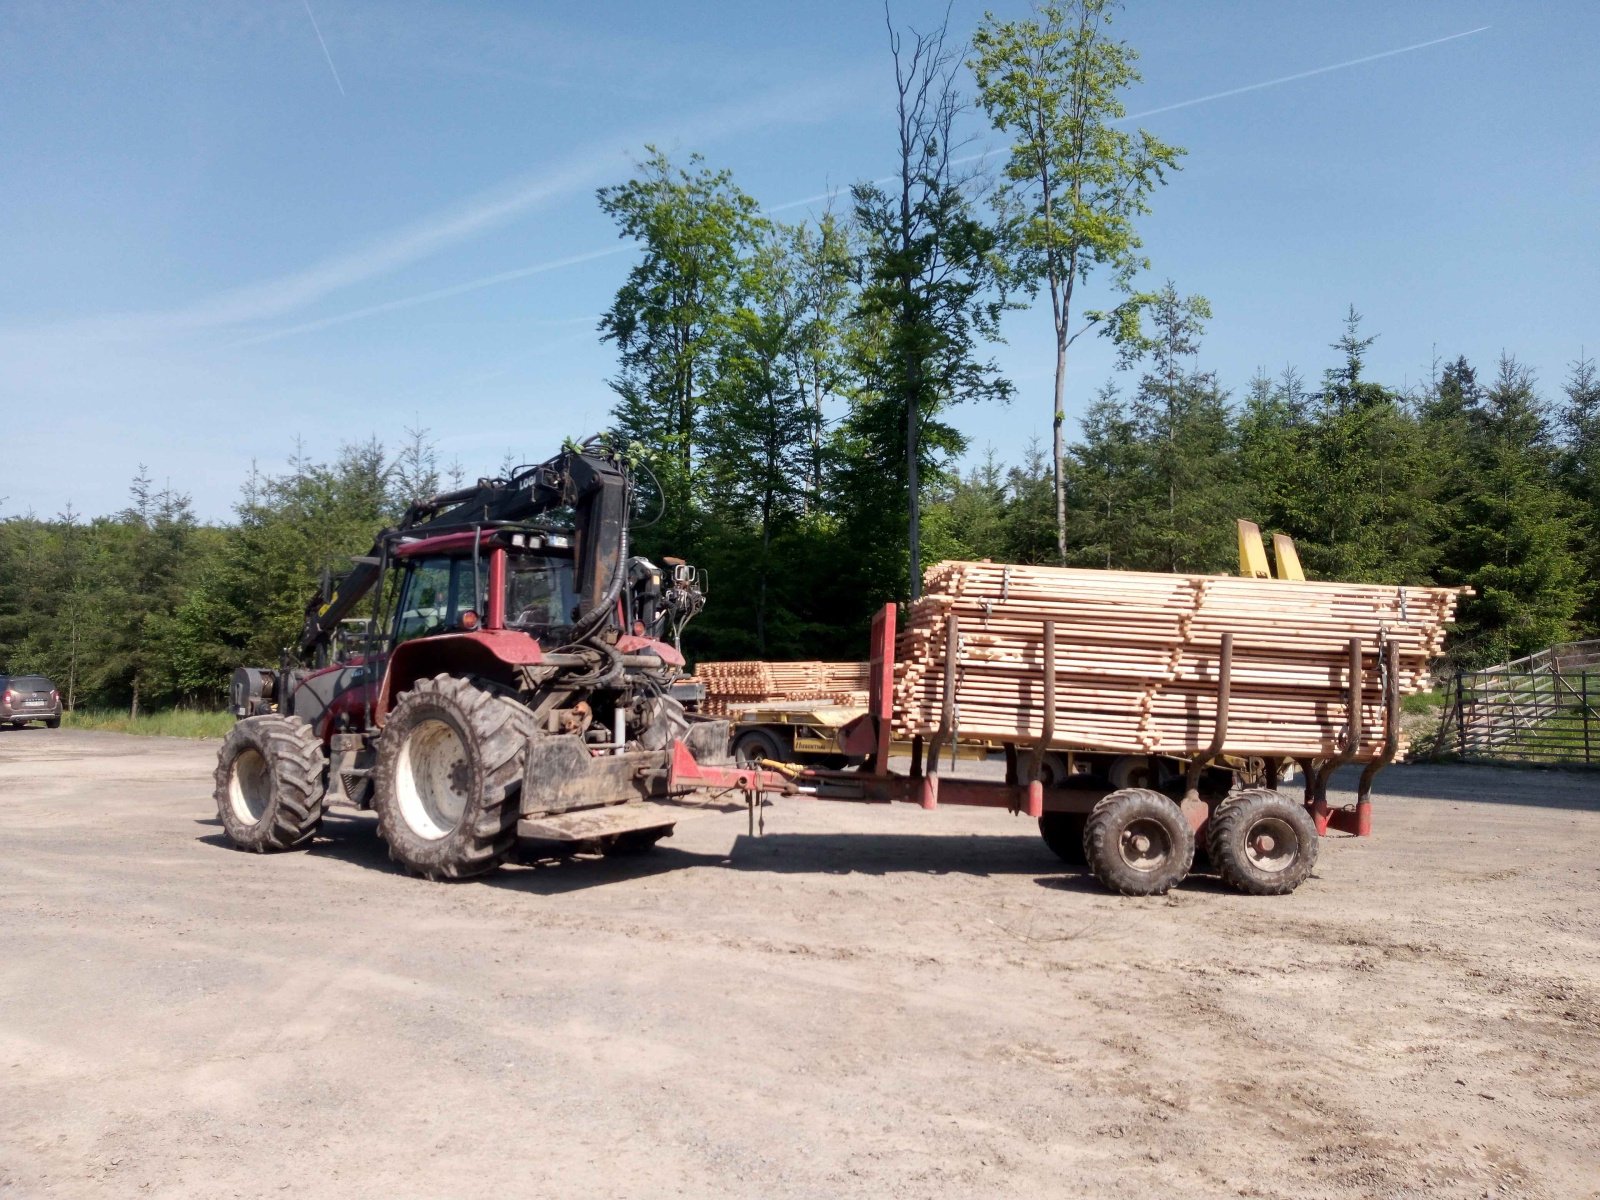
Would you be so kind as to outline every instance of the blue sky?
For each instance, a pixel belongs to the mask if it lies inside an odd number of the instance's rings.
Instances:
[[[646,141],[732,169],[739,185],[776,210],[892,168],[891,78],[881,8],[871,3],[433,3],[426,0],[322,0],[140,4],[0,2],[0,449],[0,512],[114,511],[137,464],[192,495],[201,516],[225,519],[251,462],[277,470],[302,438],[310,453],[332,455],[339,442],[423,424],[471,474],[554,451],[562,437],[605,425],[613,357],[594,329],[631,260],[594,203],[594,188],[624,179]],[[1191,153],[1142,226],[1154,276],[1210,298],[1215,314],[1201,357],[1237,395],[1257,366],[1321,371],[1348,303],[1366,314],[1373,376],[1396,386],[1424,378],[1434,351],[1488,365],[1504,347],[1534,366],[1553,397],[1571,359],[1600,343],[1599,7],[1589,3],[1133,3],[1117,25],[1141,53],[1145,82],[1128,100],[1143,125]],[[997,356],[1019,389],[1012,406],[954,412],[975,445],[1012,458],[1049,426],[1049,318],[1043,309],[1010,313]],[[1070,415],[1114,372],[1104,346],[1083,341],[1068,370]],[[1222,93],[1473,31],[1467,36],[1231,95]],[[926,26],[943,6],[902,0],[896,19]],[[956,0],[951,28],[969,34],[984,6]],[[995,0],[1002,18],[1026,8]]]

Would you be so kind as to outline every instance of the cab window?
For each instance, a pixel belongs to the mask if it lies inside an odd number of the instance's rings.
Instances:
[[[516,557],[508,563],[506,616],[508,625],[541,637],[552,630],[572,624],[577,606],[572,560],[568,558],[546,557]]]
[[[459,626],[461,615],[470,609],[481,613],[481,603],[474,595],[473,565],[470,559],[431,557],[413,563],[408,570],[398,611],[395,633],[396,643],[443,632]]]

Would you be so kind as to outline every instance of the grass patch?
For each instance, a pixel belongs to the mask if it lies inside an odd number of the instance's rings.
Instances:
[[[235,720],[231,713],[176,709],[143,714],[133,719],[123,710],[79,710],[63,713],[63,726],[70,728],[96,730],[130,734],[198,739],[221,738],[232,728]]]
[[[1409,715],[1421,715],[1430,713],[1444,704],[1444,695],[1438,691],[1426,691],[1410,695],[1402,696],[1401,701],[1402,712]]]

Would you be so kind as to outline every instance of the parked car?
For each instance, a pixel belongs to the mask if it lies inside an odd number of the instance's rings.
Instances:
[[[58,728],[61,722],[62,709],[59,694],[51,681],[42,675],[0,675],[0,725],[8,724],[19,728],[31,721],[39,721],[49,728]]]

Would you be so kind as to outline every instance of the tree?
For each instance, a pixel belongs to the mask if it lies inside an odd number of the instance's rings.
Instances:
[[[437,449],[428,429],[408,426],[404,430],[404,441],[395,459],[392,471],[392,484],[395,495],[396,506],[402,510],[413,502],[433,497],[441,491],[441,479],[438,467]]]
[[[1241,497],[1234,458],[1234,436],[1226,396],[1213,374],[1200,372],[1192,367],[1211,308],[1202,296],[1181,297],[1170,280],[1150,301],[1153,329],[1148,357],[1149,368],[1142,376],[1131,407],[1141,452],[1139,501],[1133,519],[1119,540],[1131,565],[1145,569],[1209,573],[1226,569],[1233,562],[1233,529]]]
[[[598,190],[599,205],[618,225],[619,235],[639,241],[643,256],[631,270],[599,325],[603,340],[616,344],[620,360],[618,374],[610,383],[619,398],[614,413],[619,433],[645,447],[663,494],[668,514],[653,536],[685,548],[693,525],[694,477],[701,422],[700,408],[713,381],[728,317],[736,305],[743,256],[767,227],[754,200],[734,186],[729,172],[706,169],[699,154],[690,156],[688,168],[677,168],[664,153],[652,146],[635,179]]]
[[[775,531],[799,516],[808,493],[806,457],[815,417],[810,389],[821,367],[805,341],[809,298],[801,294],[801,277],[791,230],[774,230],[744,265],[741,304],[731,315],[719,350],[717,376],[707,392],[703,474],[707,500],[718,515],[757,529],[757,540],[753,590],[755,650],[764,657],[768,645],[769,591]]]
[[[1569,375],[1564,387],[1566,401],[1560,417],[1564,440],[1559,474],[1575,513],[1580,514],[1586,549],[1586,576],[1592,587],[1580,615],[1581,626],[1591,635],[1600,635],[1600,589],[1592,586],[1600,577],[1600,380],[1593,358],[1581,357],[1569,366]]]
[[[1062,563],[1067,557],[1066,501],[1062,475],[1065,446],[1065,378],[1068,350],[1082,333],[1097,326],[1119,340],[1136,340],[1140,297],[1130,295],[1133,276],[1147,265],[1133,221],[1149,211],[1147,199],[1184,152],[1143,130],[1128,132],[1114,126],[1127,115],[1121,93],[1140,81],[1134,49],[1108,35],[1116,0],[1047,0],[1030,19],[1002,23],[987,13],[974,39],[975,56],[972,61],[981,103],[995,127],[1012,140],[999,201],[1016,214],[1013,269],[1031,293],[1043,285],[1049,294],[1055,341],[1052,441],[1057,552]],[[1076,289],[1097,267],[1109,270],[1113,288],[1127,298],[1109,312],[1089,313],[1083,329],[1071,329]]]
[[[1589,589],[1574,551],[1579,530],[1554,479],[1555,451],[1550,441],[1547,419],[1530,371],[1509,355],[1501,354],[1494,382],[1484,392],[1479,436],[1473,449],[1477,487],[1464,506],[1464,536],[1471,560],[1479,565],[1469,579],[1479,594],[1468,611],[1468,655],[1475,660],[1493,662],[1531,653],[1570,636],[1571,624]]]
[[[789,350],[793,371],[810,404],[808,477],[810,484],[809,507],[819,506],[823,492],[826,455],[826,402],[844,393],[851,375],[844,347],[844,332],[851,305],[853,265],[848,228],[830,213],[825,213],[814,228],[803,223],[789,231],[789,257],[794,279],[797,323]]]
[[[870,332],[855,341],[868,404],[887,405],[903,433],[900,475],[906,500],[909,596],[917,597],[921,584],[920,510],[923,469],[931,421],[944,406],[962,400],[1005,400],[1012,387],[978,351],[978,339],[998,339],[1000,265],[996,232],[975,216],[968,193],[972,178],[957,174],[954,159],[954,126],[963,106],[954,85],[961,54],[947,43],[947,21],[926,35],[910,29],[909,39],[896,30],[885,11],[895,72],[897,165],[892,193],[873,183],[858,183],[852,190],[856,222],[864,242],[861,262],[862,290],[857,312]],[[866,421],[861,428],[878,471],[886,469],[881,421]]]

